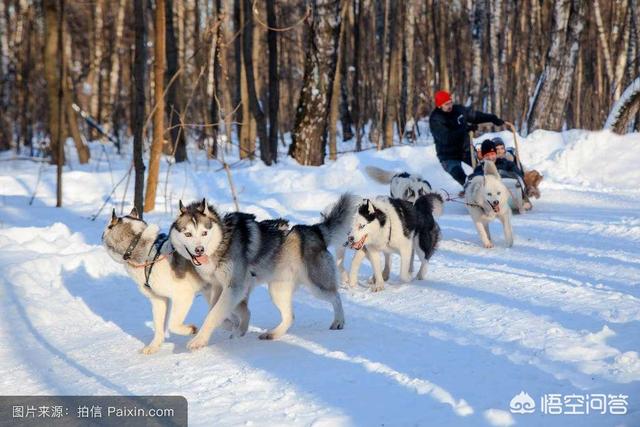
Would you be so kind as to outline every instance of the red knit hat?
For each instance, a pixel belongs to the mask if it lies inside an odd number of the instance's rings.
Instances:
[[[439,91],[435,93],[435,103],[436,107],[440,107],[444,104],[449,101],[451,101],[451,98],[450,94],[446,91]]]

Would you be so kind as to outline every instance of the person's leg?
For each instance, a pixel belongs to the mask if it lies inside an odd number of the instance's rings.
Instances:
[[[467,176],[462,167],[460,161],[454,160],[445,160],[441,162],[441,164],[444,170],[448,173],[463,187],[467,177]]]

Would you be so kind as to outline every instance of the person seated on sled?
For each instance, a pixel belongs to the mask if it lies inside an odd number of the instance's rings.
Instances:
[[[496,149],[496,155],[497,159],[496,162],[500,162],[502,164],[504,160],[515,165],[515,171],[523,180],[524,176],[524,172],[516,160],[515,155],[511,152],[506,150],[505,144],[501,137],[496,137],[491,140],[494,144]],[[513,170],[510,164],[505,164],[507,165],[502,169],[510,171]],[[498,167],[498,163],[496,163],[497,168],[500,169],[500,167]]]
[[[467,178],[462,166],[462,162],[471,165],[471,157],[469,132],[477,129],[477,124],[490,122],[497,126],[502,126],[505,122],[495,115],[473,110],[460,104],[454,104],[449,93],[445,91],[438,91],[435,95],[435,108],[431,113],[429,119],[430,130],[434,138],[437,156],[444,170],[452,176],[460,185],[464,185]]]
[[[524,171],[521,163],[516,162],[514,154],[505,149],[505,145],[503,141],[500,137],[496,137],[491,140],[495,143],[498,160],[504,158],[515,163],[517,168],[516,171],[521,180],[524,184],[526,197],[525,201],[530,202],[529,198],[533,197],[540,198],[540,192],[538,188],[539,183],[542,181],[543,177],[538,171],[532,170]]]
[[[493,140],[488,139],[482,142],[480,150],[480,158],[481,160],[474,170],[472,174],[468,176],[468,182],[476,176],[480,176],[484,174],[483,162],[486,160],[494,162],[502,178],[515,179],[520,187],[522,195],[522,209],[526,210],[530,210],[532,206],[525,191],[525,187],[521,172],[516,163],[507,159],[506,157],[498,157],[497,148]]]

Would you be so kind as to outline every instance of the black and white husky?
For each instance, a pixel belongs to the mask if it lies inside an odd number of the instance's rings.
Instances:
[[[191,262],[172,251],[165,235],[160,235],[158,225],[148,224],[140,219],[135,207],[128,216],[118,217],[114,210],[102,236],[103,245],[110,256],[117,262],[125,265],[126,271],[138,286],[140,292],[151,301],[154,329],[154,336],[151,342],[140,351],[145,354],[156,353],[165,339],[165,321],[168,313],[170,332],[181,335],[194,335],[197,331],[196,326],[183,323],[197,293],[202,292],[210,303],[213,297],[209,293],[210,289],[197,273]],[[169,313],[169,303],[171,308]]]
[[[404,200],[413,203],[421,196],[429,195],[433,206],[433,214],[435,218],[440,217],[443,211],[444,200],[441,195],[433,190],[429,182],[417,174],[412,174],[407,172],[395,173],[373,166],[367,166],[364,171],[373,179],[377,182],[383,184],[390,184],[390,194],[391,198]]]
[[[352,261],[349,280],[351,286],[356,286],[359,267],[365,255],[371,262],[374,274],[374,279],[371,289],[375,291],[383,290],[384,282],[388,277],[388,267],[383,273],[380,263],[380,252],[385,253],[385,257],[392,252],[399,253],[401,258],[400,280],[407,283],[411,280],[409,268],[412,260],[412,249],[417,253],[421,262],[421,266],[417,277],[422,280],[426,277],[428,261],[434,252],[440,237],[440,230],[433,216],[433,205],[430,198],[426,196],[420,196],[413,204],[403,200],[386,197],[379,197],[374,200],[365,199],[358,209],[354,219],[352,229],[348,237],[348,244],[357,251]]]
[[[261,226],[252,215],[241,213],[231,213],[221,217],[213,206],[206,204],[204,200],[185,207],[180,202],[180,212],[172,226],[170,235],[171,243],[180,254],[190,259],[200,277],[220,289],[220,296],[207,315],[199,332],[188,344],[188,349],[196,349],[206,346],[213,332],[249,294],[255,284],[268,282],[270,297],[281,313],[282,320],[279,325],[261,335],[260,339],[275,339],[285,334],[293,322],[292,297],[298,285],[305,285],[316,297],[332,303],[335,317],[329,329],[343,329],[345,321],[338,286],[336,262],[326,247],[343,242],[345,237],[341,232],[347,229],[351,219],[349,207],[353,196],[343,195],[321,222],[314,225],[295,225],[289,231],[277,226]]]

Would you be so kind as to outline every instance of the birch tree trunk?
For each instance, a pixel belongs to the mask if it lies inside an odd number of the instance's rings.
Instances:
[[[486,14],[484,0],[468,0],[467,5],[469,12],[469,18],[471,29],[472,66],[470,88],[471,105],[477,108],[481,108],[482,103],[481,96],[482,56],[482,52],[481,45],[483,37],[482,37],[485,25]]]
[[[618,133],[623,133],[633,118],[640,110],[640,77],[637,77],[625,90],[621,97],[613,106],[608,116],[604,126],[605,129],[610,129]]]
[[[579,40],[584,24],[582,13],[584,5],[581,0],[561,0],[554,3],[554,28],[552,34],[552,41],[547,54],[545,67],[539,78],[528,116],[526,132],[540,128],[552,130],[561,130],[565,120],[565,114],[567,103],[571,90],[571,85],[574,73],[579,45]]]
[[[155,15],[154,70],[154,88],[155,108],[153,119],[153,139],[150,152],[149,169],[145,198],[144,211],[147,212],[154,210],[159,171],[160,161],[164,139],[164,96],[165,48],[165,34],[166,30],[165,25],[166,20],[165,15],[165,0],[156,0]]]
[[[290,149],[290,153],[301,165],[320,165],[324,163],[324,149],[323,138],[326,131],[328,113],[336,62],[336,46],[340,23],[339,4],[338,0],[319,0],[313,4],[313,15],[307,41],[303,85],[297,110]]]
[[[110,111],[108,124],[105,129],[108,133],[111,128],[117,131],[117,126],[115,114],[115,105],[117,101],[116,96],[120,87],[118,83],[120,74],[120,57],[123,53],[123,49],[122,45],[124,21],[125,13],[127,6],[126,0],[119,0],[118,10],[115,25],[116,32],[115,45],[111,57],[111,67],[109,79],[109,93],[107,106]]]
[[[492,107],[492,112],[500,117],[502,108],[501,97],[502,93],[501,86],[502,81],[501,76],[503,71],[500,67],[500,55],[499,36],[502,25],[502,4],[501,0],[491,0],[490,19],[490,38],[491,60],[491,73],[492,89],[491,93]]]
[[[104,12],[103,8],[104,4],[104,0],[96,0],[95,7],[95,29],[94,36],[93,57],[89,79],[89,83],[91,90],[90,111],[92,116],[99,122],[101,122],[100,109],[101,111],[101,93],[100,89],[102,85],[101,65],[102,63],[104,47]]]
[[[405,79],[404,102],[401,104],[405,106],[401,121],[404,128],[403,132],[410,140],[415,141],[415,135],[414,131],[415,125],[415,99],[416,95],[415,86],[415,39],[416,17],[416,4],[415,0],[409,0],[406,4],[404,27],[404,50],[405,60],[404,73]]]
[[[349,11],[349,3],[346,1],[342,1],[341,19],[342,23],[339,34],[338,46],[336,64],[332,87],[332,91],[330,103],[330,110],[328,127],[329,137],[329,156],[330,160],[337,160],[337,120],[339,113],[339,103],[341,96],[341,86],[343,77],[341,72],[342,68],[342,64],[345,60],[344,56],[345,46],[345,31],[346,29],[345,20]]]
[[[615,101],[620,98],[622,91],[622,83],[628,60],[630,35],[631,31],[631,12],[629,8],[630,3],[626,0],[622,4],[623,11],[622,14],[623,18],[621,23],[622,27],[622,32],[619,39],[617,49],[616,61],[614,65],[614,70],[612,86],[613,92],[613,100]]]
[[[401,55],[402,50],[401,46],[398,21],[401,16],[400,2],[393,2],[393,6],[391,6],[389,24],[388,28],[389,32],[388,42],[389,46],[388,77],[383,121],[384,129],[384,148],[393,146],[393,141],[394,127],[398,114],[398,108],[400,95]]]

